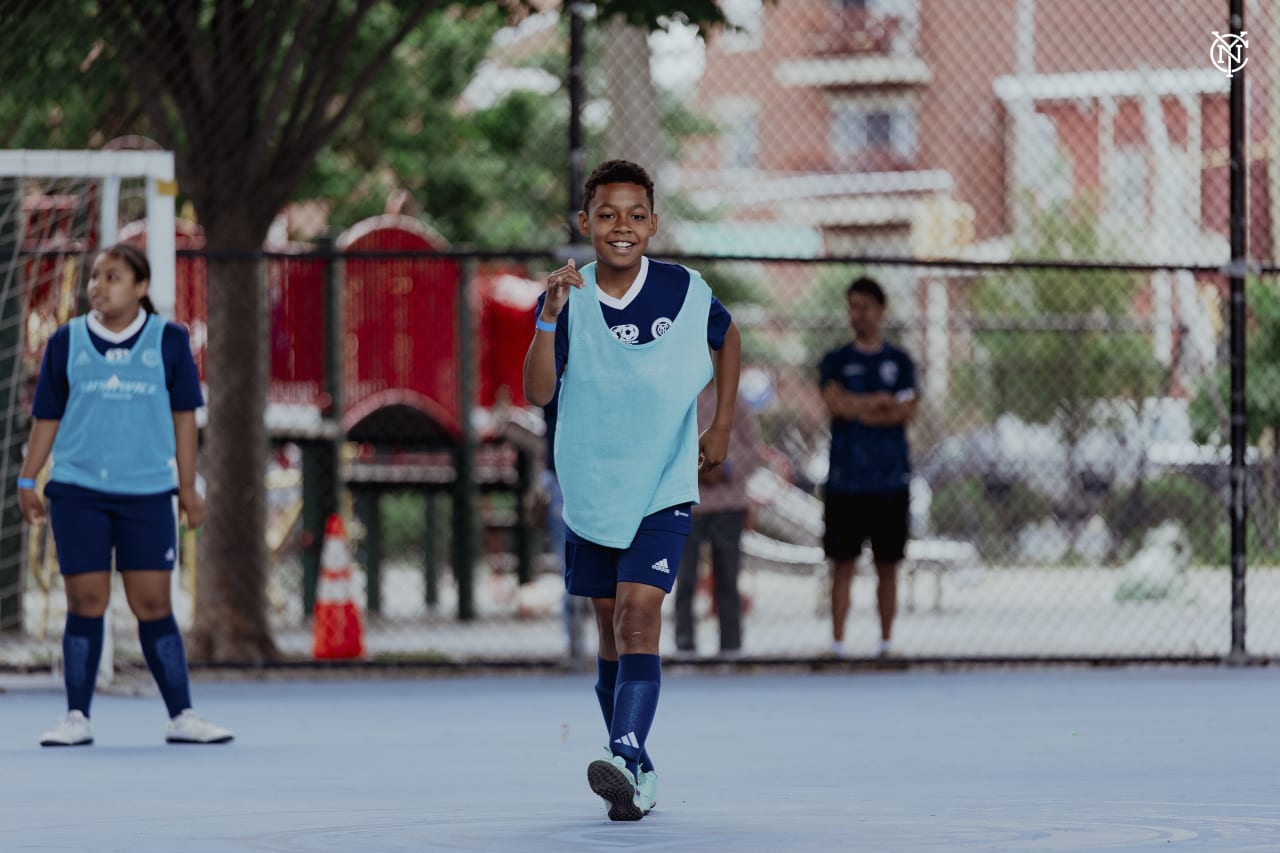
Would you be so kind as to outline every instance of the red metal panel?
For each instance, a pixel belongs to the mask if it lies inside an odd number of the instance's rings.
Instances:
[[[21,261],[21,280],[25,289],[25,304],[22,357],[24,374],[34,380],[38,372],[47,340],[57,327],[68,322],[75,313],[82,280],[82,255],[91,249],[93,234],[86,239],[75,237],[76,226],[87,217],[93,220],[95,197],[91,191],[88,196],[70,195],[34,194],[22,198],[22,252],[37,253]],[[24,390],[24,406],[29,404],[30,395],[34,389],[34,384]],[[90,229],[96,227],[91,220]]]
[[[489,408],[500,402],[518,406],[528,405],[523,393],[523,364],[533,334],[534,312],[538,297],[543,289],[541,284],[523,277],[522,270],[496,272],[481,276],[478,281],[481,301],[478,405]]]
[[[456,261],[438,258],[359,258],[361,252],[430,251],[443,249],[446,243],[410,217],[380,216],[361,222],[338,238],[338,248],[345,253],[344,426],[347,430],[381,406],[393,403],[418,407],[454,437],[461,433],[456,332],[460,272]]]
[[[267,265],[267,292],[270,327],[270,373],[269,400],[275,403],[314,405],[327,411],[333,403],[325,394],[325,272],[328,261],[321,259],[272,258]]]

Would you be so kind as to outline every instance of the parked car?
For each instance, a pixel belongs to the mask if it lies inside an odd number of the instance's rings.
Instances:
[[[1228,484],[1230,451],[1227,447],[1198,443],[1193,439],[1187,400],[1166,397],[1145,399],[1139,407],[1128,401],[1107,400],[1098,402],[1090,413],[1089,426],[1072,447],[1061,422],[1031,424],[1012,414],[1001,415],[989,426],[948,437],[916,459],[915,471],[935,488],[948,482],[976,476],[995,492],[1022,483],[1056,504],[1080,492],[1100,494],[1173,473],[1188,475],[1217,490]],[[1256,448],[1249,448],[1247,461],[1257,462]]]

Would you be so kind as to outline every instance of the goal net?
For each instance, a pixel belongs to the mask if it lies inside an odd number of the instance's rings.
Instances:
[[[58,664],[65,600],[49,527],[25,529],[18,509],[16,483],[29,426],[29,412],[44,346],[51,333],[82,310],[87,268],[96,252],[117,241],[122,228],[141,234],[145,222],[146,248],[152,271],[150,294],[161,316],[174,317],[175,218],[173,154],[165,151],[10,151],[0,151],[0,638],[0,663],[37,667]],[[110,629],[99,682],[111,676],[114,631]],[[132,620],[108,619],[108,625],[127,626]],[[113,605],[123,605],[123,595],[112,594]]]

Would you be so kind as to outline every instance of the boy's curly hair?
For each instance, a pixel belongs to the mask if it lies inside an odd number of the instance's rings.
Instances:
[[[617,183],[626,183],[635,184],[644,188],[651,211],[654,206],[654,184],[646,170],[637,164],[626,160],[615,159],[603,162],[596,167],[587,179],[584,186],[583,209],[588,209],[599,185]]]

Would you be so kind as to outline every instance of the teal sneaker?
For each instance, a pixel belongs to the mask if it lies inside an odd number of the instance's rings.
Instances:
[[[640,770],[637,784],[640,800],[646,814],[656,806],[656,793],[658,778],[656,771],[646,771]]]
[[[632,773],[627,769],[625,761],[621,756],[611,755],[609,759],[599,759],[591,762],[587,770],[587,777],[591,790],[608,803],[608,817],[615,821],[633,821],[642,819],[647,810],[641,805],[641,796]]]

